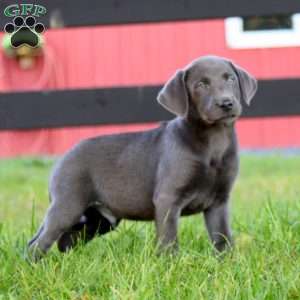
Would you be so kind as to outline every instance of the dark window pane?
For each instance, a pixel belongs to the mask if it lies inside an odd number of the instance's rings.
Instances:
[[[243,31],[264,30],[285,29],[290,29],[292,28],[292,24],[291,15],[271,15],[267,16],[257,16],[243,17]]]

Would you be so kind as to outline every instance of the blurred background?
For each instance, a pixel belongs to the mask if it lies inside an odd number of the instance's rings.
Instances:
[[[171,115],[156,103],[156,95],[163,84],[175,71],[199,56],[211,54],[228,57],[254,75],[259,81],[259,89],[250,108],[245,107],[243,116],[238,122],[237,127],[241,149],[295,149],[300,147],[300,3],[296,1],[255,0],[249,1],[231,0],[223,1],[175,0],[171,1],[121,0],[82,1],[76,0],[23,1],[19,3],[12,1],[1,0],[0,45],[0,158],[34,155],[60,155],[81,139],[97,135],[149,129],[157,126],[159,121],[171,119]],[[11,34],[4,32],[5,25],[12,22],[16,15],[34,15],[37,21],[45,25],[45,29],[36,48],[25,46],[14,48],[8,43]],[[10,5],[11,17],[6,16],[2,13]],[[47,12],[39,11],[34,10],[40,6],[45,7]],[[33,5],[24,9],[25,3]]]

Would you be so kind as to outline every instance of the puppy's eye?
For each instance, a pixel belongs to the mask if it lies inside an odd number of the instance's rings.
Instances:
[[[196,87],[207,88],[209,88],[210,84],[210,80],[208,78],[204,78],[200,80],[196,85]]]
[[[227,73],[226,72],[223,76],[226,82],[231,83],[233,83],[235,80],[234,76],[231,75]]]

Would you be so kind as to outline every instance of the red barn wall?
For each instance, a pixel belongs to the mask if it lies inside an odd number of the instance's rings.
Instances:
[[[175,22],[135,25],[102,26],[78,28],[70,28],[59,30],[48,30],[45,35],[47,45],[45,58],[39,59],[36,69],[29,71],[21,71],[13,60],[5,58],[0,52],[0,92],[36,90],[87,88],[150,85],[164,83],[176,69],[183,66],[198,56],[210,54],[225,56],[235,61],[259,79],[300,78],[300,47],[239,50],[230,49],[226,46],[224,20],[202,21]],[[153,124],[134,124],[123,126],[99,126],[80,128],[46,129],[26,131],[0,131],[0,156],[4,157],[25,154],[59,154],[63,152],[80,139],[92,135],[153,127]],[[297,128],[300,124],[300,117],[241,119],[238,124],[238,132],[242,148],[300,147],[300,138]]]

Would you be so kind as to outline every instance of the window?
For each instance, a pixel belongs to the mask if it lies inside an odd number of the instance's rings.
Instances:
[[[227,45],[231,48],[238,48],[242,49],[249,48],[285,47],[300,46],[300,14],[294,14],[292,15],[280,15],[258,16],[248,16],[243,18],[239,17],[227,18],[225,21],[225,32]]]

